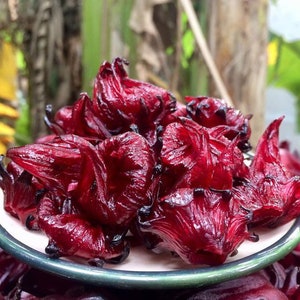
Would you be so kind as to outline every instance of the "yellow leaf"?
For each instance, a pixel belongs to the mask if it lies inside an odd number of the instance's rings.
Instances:
[[[0,155],[5,155],[7,150],[7,148],[5,144],[0,141]]]
[[[268,45],[268,50],[267,48],[268,56],[268,65],[275,65],[278,58],[278,41],[276,40],[272,40]]]
[[[0,141],[6,145],[12,144],[14,141],[14,137],[12,136],[0,136]]]
[[[11,127],[2,122],[0,122],[0,140],[2,136],[3,137],[13,137],[15,133],[15,130]]]
[[[0,116],[9,117],[7,118],[16,119],[20,116],[19,115],[18,111],[10,106],[6,105],[2,103],[0,103]]]
[[[16,100],[16,92],[17,86],[16,88],[17,78],[17,67],[16,52],[14,47],[8,42],[2,41],[0,48],[0,98],[13,101]]]

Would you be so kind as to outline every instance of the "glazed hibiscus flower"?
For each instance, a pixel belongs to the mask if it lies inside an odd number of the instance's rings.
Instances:
[[[124,65],[128,64],[126,60],[117,57],[112,63],[104,62],[100,68],[94,82],[93,99],[91,100],[86,93],[82,93],[79,98],[73,105],[60,108],[53,117],[51,105],[47,107],[45,120],[48,126],[54,134],[75,134],[89,140],[95,144],[107,138],[112,135],[116,135],[128,131],[134,131],[146,137],[151,144],[155,144],[157,137],[157,130],[160,125],[164,123],[176,108],[176,99],[167,91],[154,85],[129,78],[125,70]]]
[[[143,137],[133,132],[128,132],[110,138],[101,143],[94,149],[87,147],[82,147],[80,150],[82,154],[82,172],[78,183],[78,187],[72,193],[82,210],[95,220],[101,220],[102,224],[113,226],[121,225],[126,229],[129,224],[136,215],[138,209],[145,205],[149,204],[151,196],[147,194],[151,185],[154,166],[154,157],[149,145]]]
[[[47,252],[57,255],[75,255],[102,258],[106,260],[118,257],[124,257],[124,253],[128,252],[124,238],[130,224],[141,207],[150,203],[150,188],[154,166],[154,158],[153,153],[146,139],[132,131],[109,138],[97,146],[76,135],[62,135],[44,144],[33,144],[11,149],[7,154],[12,160],[34,176],[46,188],[47,192],[39,204],[38,212],[39,224],[51,240]],[[84,234],[86,240],[83,244],[78,242]]]
[[[282,163],[285,168],[290,174],[292,176],[300,176],[300,155],[298,151],[297,150],[291,151],[290,143],[288,141],[284,141],[280,143],[279,148],[280,158]]]
[[[268,127],[262,136],[257,146],[256,152],[250,167],[249,177],[244,180],[240,185],[235,187],[234,192],[236,198],[239,199],[241,206],[252,211],[253,215],[252,226],[260,225],[269,226],[278,226],[286,223],[298,216],[300,212],[300,179],[298,176],[292,177],[281,161],[279,145],[278,141],[279,127],[283,119],[282,117],[273,121]]]
[[[296,298],[288,298],[286,294],[272,284],[272,282],[264,270],[252,274],[228,281],[223,282],[215,285],[202,288],[198,290],[194,290],[183,292],[182,297],[174,299],[179,300],[188,300],[203,299],[226,300],[239,300],[244,299],[251,300],[264,299],[281,300],[298,299]]]
[[[153,145],[156,140],[156,132],[157,128],[169,114],[175,110],[176,106],[176,102],[173,96],[167,91],[154,85],[129,78],[124,68],[124,64],[128,64],[124,59],[116,58],[112,63],[106,62],[102,64],[94,82],[93,101],[93,107],[98,117],[105,125],[112,134],[116,134],[134,130],[147,138]]]
[[[81,156],[79,150],[74,144],[75,142],[80,143],[88,143],[85,140],[73,135],[67,136],[59,136],[44,143],[38,143],[30,144],[20,147],[12,148],[7,151],[7,157],[20,166],[29,173],[33,175],[46,189],[61,189],[65,194],[68,189],[68,186],[73,182],[77,181],[80,175],[81,169],[80,170],[81,162],[80,164]],[[73,144],[69,142],[71,140]]]
[[[93,105],[91,100],[86,93],[82,93],[77,101],[71,106],[67,106],[63,107],[57,111],[53,117],[52,107],[48,106],[46,110],[46,114],[45,119],[46,123],[53,133],[61,135],[62,134],[74,134],[83,137],[88,140],[95,144],[111,136],[107,129],[101,121],[96,115],[93,109]]]
[[[175,189],[184,187],[199,188],[209,188],[224,191],[230,191],[233,185],[235,178],[243,177],[248,174],[248,168],[244,162],[244,158],[242,153],[237,147],[237,140],[230,141],[226,138],[215,139],[207,128],[201,126],[195,122],[185,118],[181,118],[179,122],[175,122],[168,125],[164,131],[162,137],[161,163],[163,168],[162,181],[162,193],[167,193]]]
[[[4,297],[8,295],[11,290],[17,285],[17,283],[24,274],[30,269],[29,266],[17,260],[16,259],[5,252],[0,248],[0,298],[3,299],[11,299],[13,298]]]
[[[77,256],[89,259],[98,259],[109,262],[121,262],[128,256],[129,250],[126,241],[104,230],[100,222],[91,222],[90,219],[74,206],[71,200],[67,198],[62,198],[61,195],[56,195],[52,192],[45,195],[41,201],[38,209],[39,225],[49,238],[49,243],[45,250],[47,254],[53,257],[66,256]]]
[[[184,98],[187,102],[186,109],[188,118],[189,117],[195,121],[199,124],[208,128],[212,128],[218,126],[224,126],[226,130],[224,134],[227,138],[232,139],[238,137],[239,141],[239,148],[246,152],[250,150],[251,148],[248,141],[251,134],[251,129],[249,125],[250,115],[244,116],[240,111],[229,106],[222,100],[209,97],[193,97],[189,96]]]
[[[42,193],[33,182],[31,174],[25,171],[18,166],[11,162],[8,166],[8,170],[5,169],[2,155],[0,165],[0,187],[3,191],[4,201],[4,209],[13,216],[19,219],[23,225],[30,229],[38,229],[38,225],[36,221],[36,208]]]
[[[246,228],[252,216],[247,209],[235,212],[231,192],[236,179],[248,175],[249,171],[241,151],[237,146],[237,139],[231,140],[224,137],[217,139],[210,135],[210,130],[189,119],[181,118],[175,122],[167,125],[162,134],[162,146],[160,159],[161,165],[161,172],[158,176],[160,181],[158,196],[153,205],[140,211],[140,225],[143,237],[151,248],[169,250],[176,253],[187,263],[198,264],[221,264],[247,238],[251,238]]]
[[[186,262],[192,264],[204,264],[215,265],[222,264],[230,254],[234,253],[239,245],[249,236],[247,229],[247,225],[251,217],[246,210],[237,214],[231,210],[229,201],[223,197],[221,193],[215,192],[208,190],[200,190],[189,188],[181,188],[160,199],[152,208],[150,214],[146,214],[140,213],[139,223],[142,232],[156,235],[159,237],[157,244],[151,247],[171,251],[179,255]],[[152,243],[151,239],[148,244]]]
[[[30,228],[43,230],[50,239],[46,252],[53,256],[75,255],[94,260],[120,262],[128,256],[127,232],[131,229],[132,235],[141,237],[149,248],[162,249],[177,253],[185,262],[195,264],[221,264],[232,254],[245,239],[254,239],[247,230],[252,226],[278,226],[300,216],[300,181],[278,148],[278,130],[282,119],[275,120],[266,130],[259,143],[253,157],[247,152],[250,148],[248,141],[251,133],[249,124],[250,116],[243,116],[241,112],[228,106],[224,101],[208,97],[186,97],[187,105],[178,104],[169,92],[159,87],[129,78],[125,69],[126,61],[117,57],[112,63],[104,62],[95,79],[92,98],[83,92],[73,105],[62,107],[54,114],[51,106],[47,106],[45,120],[52,132],[30,145],[9,149],[6,156],[11,160],[5,169],[4,164],[0,168],[0,186],[4,191],[4,205],[7,212],[18,218]],[[251,158],[251,164],[246,163],[245,155]]]

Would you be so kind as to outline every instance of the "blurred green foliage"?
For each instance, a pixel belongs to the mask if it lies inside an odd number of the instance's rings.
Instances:
[[[290,92],[296,97],[297,101],[297,126],[300,131],[300,40],[292,42],[287,42],[280,36],[276,35],[272,35],[270,41],[268,51],[269,59],[268,74],[268,78],[267,82],[269,86],[273,86],[286,89]]]

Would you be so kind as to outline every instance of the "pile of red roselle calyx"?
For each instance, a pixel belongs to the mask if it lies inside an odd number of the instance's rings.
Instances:
[[[249,125],[250,116],[245,116],[221,100],[207,97],[186,97],[186,105],[179,104],[169,92],[159,87],[129,78],[124,67],[128,62],[118,57],[112,63],[104,62],[95,79],[92,99],[84,92],[73,105],[60,108],[57,112],[53,112],[51,107],[47,107],[45,119],[52,133],[31,144],[9,149],[6,156],[11,160],[6,167],[2,162],[0,186],[4,191],[4,209],[30,229],[44,231],[50,242],[45,250],[51,257],[68,256],[79,256],[93,263],[118,263],[126,259],[130,250],[127,232],[131,234],[148,248],[155,250],[165,250],[175,253],[187,263],[214,265],[222,264],[228,256],[234,254],[242,242],[259,238],[253,232],[257,226],[276,227],[288,222],[300,215],[300,178],[284,165],[281,159],[278,137],[279,127],[283,117],[273,121],[262,135],[250,163],[245,162],[245,155],[251,148],[248,141],[251,133]]]

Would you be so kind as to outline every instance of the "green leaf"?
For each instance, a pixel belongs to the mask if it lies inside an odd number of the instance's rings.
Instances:
[[[188,24],[188,20],[187,16],[184,12],[181,17],[183,32],[181,43],[182,43],[182,51],[181,64],[184,69],[188,68],[189,66],[189,62],[195,50],[195,39],[193,33]]]
[[[297,118],[297,127],[300,132],[300,78],[299,74],[300,66],[300,41],[291,42],[289,43],[284,41],[282,37],[276,36],[272,41],[277,43],[277,58],[275,64],[269,65],[268,72],[268,84],[278,87],[283,88],[289,91],[294,94],[297,100],[296,110]]]
[[[293,93],[296,97],[300,99],[300,78],[299,74],[300,66],[300,41],[289,43],[286,42],[279,37],[276,37],[278,44],[278,55],[276,63],[268,67],[268,84],[278,87],[284,88],[288,90]]]

